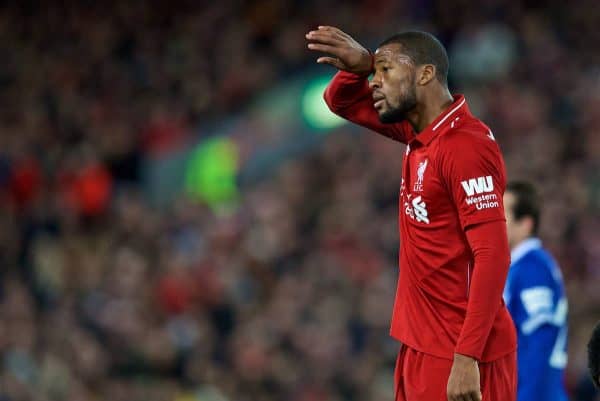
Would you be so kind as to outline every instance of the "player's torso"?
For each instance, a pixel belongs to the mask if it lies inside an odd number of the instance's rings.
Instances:
[[[448,189],[440,173],[439,162],[439,141],[436,137],[430,144],[413,147],[408,146],[404,156],[399,202],[399,219],[401,243],[401,254],[413,280],[420,280],[452,261],[459,264],[458,268],[466,282],[464,274],[468,274],[468,265],[470,258],[465,237],[461,228],[459,218]],[[466,288],[460,293],[466,295]]]
[[[392,336],[412,348],[443,358],[452,358],[465,318],[473,269],[473,257],[463,228],[475,224],[502,219],[504,215],[501,201],[505,180],[504,167],[500,152],[491,132],[483,123],[471,115],[463,100],[459,97],[453,107],[410,141],[404,156],[399,202],[400,254],[400,270],[391,330]],[[515,349],[514,328],[505,308],[497,313],[481,360],[490,361]]]

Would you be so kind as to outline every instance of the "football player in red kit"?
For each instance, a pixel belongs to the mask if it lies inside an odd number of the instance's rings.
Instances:
[[[322,26],[306,35],[309,49],[324,53],[316,62],[330,64],[339,70],[325,91],[325,101],[333,112],[346,119],[407,145],[404,156],[399,201],[400,251],[399,276],[390,334],[402,343],[396,366],[396,401],[514,401],[516,396],[516,333],[502,296],[509,265],[509,250],[502,199],[506,181],[504,164],[500,150],[490,129],[471,114],[464,95],[451,95],[447,86],[448,58],[443,45],[431,34],[416,31],[400,33],[384,41],[373,54],[344,32],[334,27]]]

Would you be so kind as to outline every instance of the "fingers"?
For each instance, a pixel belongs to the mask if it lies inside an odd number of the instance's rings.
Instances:
[[[310,31],[305,35],[308,40],[308,49],[324,53],[332,57],[322,57],[316,61],[321,64],[329,64],[339,69],[361,74],[370,73],[371,65],[371,56],[368,51],[352,38],[337,28],[329,26],[319,26],[317,30]]]
[[[468,392],[460,395],[454,394],[456,395],[448,395],[448,400],[451,401],[481,401],[481,396],[479,392]]]
[[[317,30],[313,30],[306,34],[306,38],[314,40],[325,40],[332,41],[337,39],[341,43],[346,43],[354,41],[350,36],[346,34],[342,31],[336,28],[328,26],[319,26]]]
[[[481,401],[481,394],[478,390],[477,392],[471,392],[468,399],[470,401]]]
[[[479,392],[465,392],[467,393],[459,394],[449,394],[447,395],[448,401],[481,401],[481,393]]]
[[[347,37],[348,35],[341,30],[335,27],[329,26],[319,26],[318,29],[322,31],[326,31],[334,33],[341,36]]]
[[[474,393],[470,392],[463,395],[463,399],[466,401],[476,401],[476,399]]]
[[[324,44],[316,43],[309,43],[308,46],[309,49],[321,52],[330,54],[335,56],[338,57],[340,56],[340,49],[334,46]]]
[[[307,47],[312,50],[330,54],[335,57],[321,57],[317,59],[317,63],[322,64],[328,64],[338,69],[342,69],[346,67],[339,59],[340,54],[343,43],[337,33],[330,29],[322,29],[311,31],[305,35],[310,42]]]
[[[317,59],[317,63],[322,64],[328,64],[333,66],[337,68],[338,69],[344,69],[345,67],[344,65],[339,59],[331,57],[321,57]]]
[[[343,45],[344,43],[338,36],[333,34],[329,32],[316,31],[312,31],[305,35],[307,39],[315,42],[332,45]]]

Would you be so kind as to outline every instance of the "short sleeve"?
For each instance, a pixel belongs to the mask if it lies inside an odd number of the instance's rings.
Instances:
[[[503,204],[503,196],[506,183],[505,168],[499,148],[495,140],[483,133],[457,131],[446,134],[441,142],[440,173],[443,180],[450,193],[458,213],[461,225],[464,229],[476,224],[498,220],[505,220]]]

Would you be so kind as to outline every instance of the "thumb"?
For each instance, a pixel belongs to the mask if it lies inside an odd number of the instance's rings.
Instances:
[[[346,67],[338,58],[328,57],[321,57],[317,59],[317,63],[322,64],[328,64],[333,66],[337,68],[337,69],[344,70],[346,69]]]

